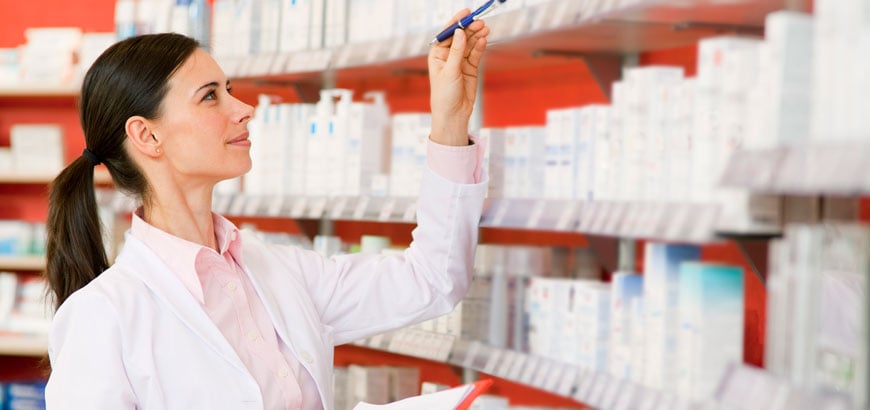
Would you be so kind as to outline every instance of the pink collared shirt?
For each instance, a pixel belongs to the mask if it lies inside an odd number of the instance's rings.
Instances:
[[[317,388],[312,377],[290,350],[278,337],[264,305],[256,293],[250,280],[244,272],[239,231],[230,221],[217,214],[212,214],[216,240],[219,251],[179,238],[157,228],[144,221],[137,212],[132,217],[131,234],[155,252],[197,301],[226,338],[260,387],[265,409],[324,409]],[[483,148],[480,144],[457,147],[445,146],[430,141],[427,145],[427,163],[435,173],[455,183],[477,183],[482,176],[481,168]]]

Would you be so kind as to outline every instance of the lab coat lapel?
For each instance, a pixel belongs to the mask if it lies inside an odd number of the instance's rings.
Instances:
[[[219,355],[243,372],[248,372],[235,351],[201,306],[169,268],[154,252],[140,241],[128,233],[125,238],[125,244],[115,263],[122,264],[144,282],[165,305],[174,312],[176,316],[211,348],[215,350]]]
[[[296,353],[301,349],[306,350],[313,349],[322,351],[322,335],[312,333],[308,331],[295,333],[292,339],[288,326],[301,329],[322,330],[323,326],[312,306],[306,304],[310,296],[304,292],[304,287],[302,283],[297,283],[293,274],[287,271],[286,267],[266,250],[266,246],[253,235],[246,234],[243,238],[244,269],[265,307],[281,340]],[[285,284],[276,289],[274,283],[270,283],[269,278],[275,275],[281,275]],[[277,294],[282,298],[295,301],[295,303],[279,303],[276,299]],[[281,271],[275,273],[276,268]],[[253,276],[251,272],[258,272]]]
[[[283,342],[293,350],[295,350],[287,328],[287,318],[284,317],[283,311],[275,299],[273,292],[264,291],[270,287],[257,275],[252,275],[251,272],[268,272],[269,267],[268,256],[261,253],[259,246],[245,246],[244,244],[252,245],[249,241],[254,240],[249,235],[243,238],[243,253],[245,262],[243,268],[245,272],[263,303],[266,310],[269,315],[276,332]],[[302,320],[306,320],[303,313],[296,303],[290,303],[281,305],[295,319]],[[294,297],[290,295],[296,289],[282,289],[282,293],[286,292],[288,297]]]

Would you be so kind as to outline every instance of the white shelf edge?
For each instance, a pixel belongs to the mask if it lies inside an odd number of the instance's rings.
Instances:
[[[45,256],[0,256],[0,270],[17,271],[41,271],[45,269],[46,265]]]
[[[0,184],[50,184],[57,176],[57,174],[25,173],[13,173],[11,174],[0,175]],[[95,168],[94,180],[96,184],[108,184],[112,182],[109,172],[104,167]]]
[[[8,98],[13,97],[21,98],[32,97],[77,97],[80,93],[80,85],[38,86],[24,86],[6,87],[0,86],[0,97],[4,97]]]
[[[11,356],[19,356],[40,357],[47,354],[48,340],[47,336],[25,335],[4,334],[0,332],[0,355]]]
[[[870,169],[865,159],[870,152],[870,143],[862,141],[835,141],[827,142],[809,141],[804,144],[759,150],[747,150],[737,151],[731,156],[720,180],[722,186],[746,189],[753,192],[780,195],[815,196],[860,196],[870,194],[870,183],[864,177]]]
[[[614,394],[631,387],[633,392],[645,394],[639,401],[656,400],[665,397],[679,399],[672,394],[644,387],[634,382],[615,379],[606,372],[587,370],[582,367],[508,349],[494,347],[482,342],[457,339],[447,335],[415,329],[401,329],[396,331],[357,341],[352,344],[357,346],[471,369],[520,384],[584,404],[600,407],[619,399],[619,394]],[[438,351],[449,341],[450,354],[443,360],[393,348],[393,340],[400,337],[411,340],[418,345],[431,341],[432,350]],[[557,378],[546,371],[558,372]],[[479,365],[485,361],[487,365]]]
[[[428,42],[441,27],[432,27],[425,31],[404,33],[386,38],[364,42],[350,43],[327,48],[293,51],[245,56],[216,56],[229,77],[243,79],[270,76],[285,76],[317,74],[325,70],[343,70],[372,67],[395,61],[425,58],[429,49]],[[575,29],[590,27],[621,15],[631,16],[650,8],[661,7],[683,8],[685,2],[681,0],[638,0],[626,2],[585,2],[559,1],[555,0],[496,14],[486,17],[487,24],[494,30],[489,40],[493,46],[527,39],[534,36]],[[752,0],[743,0],[737,4],[751,4]]]

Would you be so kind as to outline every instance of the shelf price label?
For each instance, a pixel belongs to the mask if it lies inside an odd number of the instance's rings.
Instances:
[[[526,228],[531,229],[540,227],[540,222],[546,207],[546,201],[542,200],[536,200],[529,214],[529,218],[526,225]]]
[[[501,374],[496,372],[496,367],[502,363],[501,358],[503,351],[499,349],[493,349],[483,369],[483,372],[489,374],[499,376],[497,375]]]
[[[397,204],[397,198],[391,198],[386,201],[379,214],[378,220],[384,222],[389,220],[393,213]]]
[[[249,216],[256,216],[260,213],[258,212],[263,201],[263,196],[254,196],[250,197],[246,204],[245,203],[244,215]]]
[[[569,366],[563,365],[562,375],[559,379],[557,390],[556,388],[557,393],[563,396],[571,396],[574,392],[577,381],[578,373],[577,369],[572,366],[568,365]]]
[[[370,199],[368,196],[365,196],[360,198],[359,202],[357,204],[353,213],[353,219],[358,220],[363,220],[370,201]]]
[[[541,358],[534,356],[526,356],[525,365],[519,380],[527,385],[538,386],[534,384],[536,372],[541,366]]]
[[[508,199],[503,199],[498,202],[490,225],[498,227],[501,226],[507,214],[510,207],[510,203]]]
[[[247,197],[241,194],[237,195],[234,195],[235,197],[231,203],[230,208],[228,212],[231,215],[235,215],[237,216],[242,215],[245,208],[245,204],[247,201]]]
[[[272,199],[268,205],[266,212],[266,215],[269,216],[276,217],[280,215],[282,211],[284,203],[284,197],[279,196]]]
[[[306,197],[301,197],[297,199],[295,203],[294,203],[290,213],[291,218],[297,218],[302,217],[307,206],[308,198]]]
[[[463,361],[462,366],[466,368],[474,368],[474,363],[480,349],[481,344],[477,341],[472,341],[469,346]]]
[[[330,219],[336,220],[341,218],[344,211],[348,204],[349,198],[345,197],[340,197],[342,198],[337,199],[329,214]]]
[[[527,362],[528,356],[524,354],[516,352],[512,352],[514,357],[514,360],[512,364],[506,377],[511,380],[517,381],[521,381],[522,372]]]
[[[416,219],[416,212],[417,204],[416,200],[411,200],[405,210],[403,215],[402,220],[406,222],[414,222]]]
[[[309,210],[308,217],[313,219],[317,219],[322,217],[325,211],[328,200],[327,198],[318,198],[313,201],[311,206]]]
[[[578,205],[576,202],[571,201],[571,202],[566,203],[560,215],[555,228],[558,231],[566,231],[572,228],[571,224],[576,220],[574,218]]]

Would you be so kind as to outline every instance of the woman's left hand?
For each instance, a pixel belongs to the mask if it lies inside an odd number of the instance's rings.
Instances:
[[[486,46],[486,39],[490,31],[482,20],[476,20],[464,30],[457,30],[451,38],[432,47],[429,53],[428,60],[430,84],[430,100],[432,116],[432,131],[430,138],[436,143],[455,146],[468,145],[468,125],[476,97],[478,83],[479,65]],[[454,16],[450,24],[470,14],[470,10],[465,9]]]

